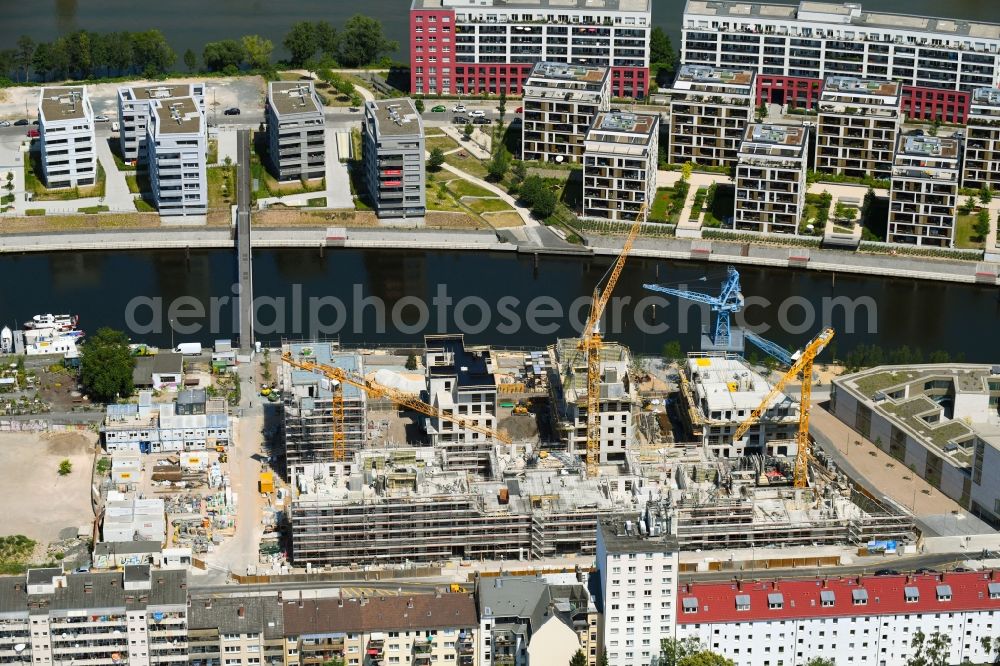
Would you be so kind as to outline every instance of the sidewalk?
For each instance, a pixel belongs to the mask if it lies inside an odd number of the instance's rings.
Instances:
[[[113,156],[108,140],[98,137],[97,142],[97,155],[106,177],[104,204],[114,211],[135,211],[134,196],[129,190],[124,173],[119,170]]]
[[[457,176],[492,192],[509,205],[513,207],[523,220],[526,227],[535,227],[542,226],[541,223],[534,219],[528,209],[520,205],[515,198],[502,189],[487,181],[483,180],[445,163],[442,166],[443,169],[452,173]]]

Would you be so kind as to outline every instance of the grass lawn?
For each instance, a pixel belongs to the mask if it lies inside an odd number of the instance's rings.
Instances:
[[[466,196],[495,198],[496,194],[493,192],[461,178],[455,178],[447,182],[448,188],[458,196],[461,197]]]
[[[229,206],[235,199],[233,188],[234,179],[232,175],[236,167],[213,167],[207,169],[207,185],[209,202],[208,203],[209,208],[217,208]],[[228,186],[226,184],[226,177],[229,173]]]
[[[119,171],[125,171],[123,172],[133,171],[136,167],[126,164],[122,156],[122,152],[120,146],[120,139],[114,136],[108,139],[108,143],[114,160]]]
[[[507,203],[497,198],[473,198],[465,197],[461,199],[463,203],[478,214],[493,212],[500,212],[514,210]]]
[[[667,212],[672,202],[674,192],[673,188],[658,188],[655,195],[653,205],[649,215],[649,220],[660,221],[666,221],[667,217]]]
[[[64,188],[50,190],[42,183],[42,169],[40,152],[32,150],[29,154],[24,166],[25,184],[26,190],[32,192],[33,200],[44,201],[67,201],[89,197],[102,197],[105,193],[106,177],[102,166],[98,162],[95,184],[91,186]]]
[[[482,162],[467,152],[464,157],[462,152],[446,155],[446,163],[454,167],[479,178],[484,179],[488,176],[488,172],[486,165]]]
[[[459,212],[466,212],[464,208],[455,198],[450,191],[446,188],[444,183],[440,183],[432,189],[428,187],[427,196],[427,206],[428,210]]]
[[[704,213],[703,221],[706,226],[714,226],[716,227],[723,226],[725,218],[730,218],[734,215],[735,199],[735,186],[720,184],[716,186],[715,195],[710,209]]]
[[[425,148],[428,153],[435,148],[440,148],[445,152],[459,148],[459,143],[452,138],[445,135],[430,137],[425,140]]]
[[[982,249],[985,243],[984,239],[980,239],[974,230],[978,215],[977,213],[972,213],[965,215],[956,215],[956,226],[955,247],[961,249]]]
[[[206,164],[215,164],[218,160],[218,142],[215,138],[208,141],[208,146],[206,160]]]
[[[151,185],[148,171],[138,171],[126,175],[125,177],[130,193],[136,194],[147,193],[151,192]]]
[[[483,216],[491,225],[497,228],[506,228],[523,226],[524,222],[520,215],[515,212],[503,212],[499,213],[489,213]]]
[[[25,233],[45,231],[59,231],[134,228],[151,228],[160,226],[159,216],[155,214],[144,214],[132,213],[128,214],[57,215],[51,215],[39,216],[32,219],[26,218],[8,218],[0,221],[0,230],[9,233]]]

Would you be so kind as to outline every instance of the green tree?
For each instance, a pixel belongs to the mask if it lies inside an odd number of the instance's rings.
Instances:
[[[353,107],[361,107],[364,101],[360,94],[353,92],[349,97],[349,104]]]
[[[309,60],[315,55],[319,47],[317,31],[315,24],[309,21],[299,21],[292,25],[282,42],[285,48],[289,53],[289,65],[296,68],[304,67]]]
[[[518,192],[520,200],[529,207],[533,206],[534,202],[545,188],[545,182],[538,176],[528,176],[522,182]]]
[[[399,49],[399,43],[388,39],[384,35],[382,24],[379,20],[361,15],[355,15],[346,22],[336,41],[337,47],[337,59],[340,64],[346,67],[357,67],[372,64],[384,55]]]
[[[550,189],[546,187],[540,191],[533,204],[531,209],[533,214],[537,217],[542,218],[547,218],[554,214],[558,204],[558,196]]]
[[[973,230],[978,238],[982,241],[985,241],[990,231],[991,216],[989,210],[984,208],[979,211],[976,221],[973,226]]]
[[[415,354],[410,354],[407,359],[405,364],[405,368],[412,371],[418,369],[418,362],[417,358]]]
[[[210,71],[220,71],[230,67],[238,67],[245,57],[244,49],[240,42],[231,39],[207,43],[203,49],[202,58],[206,68]]]
[[[152,78],[168,71],[173,65],[176,60],[176,55],[161,32],[156,29],[130,34],[130,38],[132,45],[132,65],[145,76]]]
[[[682,172],[681,179],[687,183],[690,179],[693,172],[693,164],[690,162],[685,162],[682,167],[681,172]]]
[[[416,109],[419,114],[423,114],[425,110],[425,105],[423,99],[419,98],[415,100],[414,105]]]
[[[677,340],[671,340],[663,345],[662,352],[664,359],[671,363],[675,362],[683,357],[680,342]]]
[[[598,662],[599,666],[609,666],[608,658],[606,651],[602,651],[601,655]]]
[[[805,666],[836,666],[835,660],[833,658],[823,657],[815,657],[806,662]]]
[[[677,666],[734,666],[734,661],[708,650],[703,650],[684,657],[677,662]]]
[[[660,662],[661,666],[678,666],[681,660],[702,650],[704,646],[695,638],[680,639],[669,638],[661,640],[660,648]]]
[[[948,635],[935,632],[928,637],[922,631],[918,630],[914,633],[911,643],[913,653],[907,662],[907,666],[948,666],[951,639]]]
[[[463,135],[466,140],[470,139],[474,131],[474,127],[471,123],[467,123],[463,129]]]
[[[131,69],[134,63],[134,51],[133,42],[130,34],[126,32],[115,32],[105,35],[104,39],[107,52],[107,62],[109,68],[121,74]]]
[[[33,63],[36,49],[36,43],[29,35],[22,35],[18,40],[16,46],[16,53],[14,61],[14,65],[23,73],[24,81],[28,81],[29,70]]]
[[[426,163],[427,169],[434,172],[439,171],[445,162],[445,155],[443,150],[439,147],[435,147],[431,151]]]
[[[72,464],[70,460],[64,459],[59,463],[58,472],[59,476],[65,476],[69,475],[72,471]]]
[[[654,80],[660,85],[668,84],[675,70],[678,57],[669,37],[661,27],[657,26],[652,31],[650,37],[650,68],[653,73]]]
[[[991,201],[993,196],[992,191],[989,185],[987,185],[979,190],[978,197],[980,202],[983,206],[987,206]]]
[[[241,44],[245,60],[252,69],[265,69],[269,67],[273,50],[273,44],[271,40],[264,38],[259,35],[247,35],[242,37]]]
[[[185,52],[183,58],[185,65],[189,72],[194,72],[197,66],[197,57],[195,53],[192,49],[188,48]]]
[[[527,168],[524,162],[520,160],[514,160],[511,166],[511,177],[512,185],[518,186],[523,182],[527,175]]]
[[[488,175],[490,179],[498,182],[503,180],[509,170],[512,158],[509,152],[504,148],[502,144],[498,144],[487,166]]]
[[[962,210],[963,214],[969,214],[976,206],[976,199],[970,195],[960,207]]]
[[[586,654],[582,650],[578,650],[573,656],[569,662],[569,666],[587,666],[588,662]]]
[[[134,390],[132,375],[135,362],[128,347],[128,338],[124,333],[108,328],[101,328],[82,346],[80,354],[81,364],[81,383],[85,392],[94,400],[100,402],[108,402],[118,398],[130,397]]]
[[[507,93],[506,88],[501,88],[499,100],[498,105],[498,109],[500,122],[502,123],[506,112]]]
[[[756,108],[755,113],[755,118],[758,123],[761,122],[768,117],[768,109],[766,104],[761,104]]]

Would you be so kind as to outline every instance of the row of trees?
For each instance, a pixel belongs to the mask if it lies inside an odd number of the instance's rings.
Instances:
[[[843,361],[847,372],[855,372],[861,369],[888,364],[895,365],[920,364],[925,362],[924,352],[919,348],[911,348],[906,345],[887,351],[875,344],[859,346],[847,354]],[[953,357],[946,351],[938,350],[930,353],[926,358],[926,362],[934,364],[943,364],[951,362],[960,363],[964,361],[964,354],[960,353]],[[831,359],[836,357],[835,350],[831,350]]]
[[[177,55],[160,31],[154,31],[101,33],[80,30],[47,42],[37,42],[28,35],[20,36],[14,48],[0,50],[0,80],[10,77],[19,82],[32,80],[47,81],[67,78],[82,79],[135,75],[153,78],[171,71],[177,61]],[[359,67],[372,64],[399,49],[398,42],[387,39],[378,19],[356,14],[347,21],[339,32],[327,21],[302,21],[293,25],[282,41],[289,54],[289,65],[293,67]],[[273,68],[274,43],[259,35],[246,35],[239,39],[228,39],[206,43],[201,54],[205,71],[235,73],[242,68],[267,71]],[[192,72],[199,70],[198,55],[189,48],[183,55],[183,64]]]

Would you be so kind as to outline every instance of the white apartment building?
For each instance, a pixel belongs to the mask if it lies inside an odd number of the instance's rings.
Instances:
[[[639,216],[644,204],[648,207],[641,213],[644,220],[648,218],[648,208],[655,196],[658,159],[659,115],[600,112],[586,136],[584,147],[583,171],[584,189],[583,218],[632,222]]]
[[[755,67],[761,79],[761,100],[812,107],[821,81],[831,75],[848,75],[901,82],[903,89],[902,110],[911,118],[962,123],[968,110],[970,92],[977,88],[997,85],[999,73],[1000,24],[867,11],[861,2],[839,3],[802,0],[796,4],[765,3],[742,0],[687,0],[683,16],[681,52],[682,62],[722,66]]]
[[[647,512],[643,514],[622,514],[614,517],[602,518],[598,521],[596,562],[600,583],[603,617],[603,650],[609,666],[632,666],[649,663],[659,654],[660,640],[675,636],[676,605],[679,565],[677,543],[665,518],[659,513]]]
[[[187,664],[187,578],[185,570],[151,570],[149,566],[125,566],[122,572],[65,574],[60,568],[30,569],[25,575],[0,577],[0,660],[6,663],[36,664],[40,666],[63,666],[73,663],[94,666],[166,666]]]
[[[681,396],[685,408],[680,410],[683,422],[692,439],[699,439],[707,453],[715,458],[741,458],[746,455],[794,456],[798,453],[795,438],[798,423],[799,405],[784,393],[777,395],[756,425],[751,427],[741,440],[733,442],[733,433],[771,391],[771,385],[742,358],[732,354],[694,354],[689,356],[682,369]]]
[[[734,229],[770,233],[797,234],[804,209],[807,186],[808,128],[801,126],[750,124],[739,149],[736,173],[736,190],[734,220]]]
[[[530,76],[524,85],[522,135],[522,159],[527,160],[548,161],[560,163],[582,161],[585,137],[597,114],[610,108],[610,85],[609,70],[605,67],[539,62],[532,68]]]
[[[325,174],[325,118],[322,104],[316,93],[313,82],[277,81],[268,83],[268,94],[265,109],[270,166],[276,178],[281,181],[323,178]]]
[[[868,176],[887,180],[891,174],[896,138],[901,121],[899,106],[900,84],[892,81],[835,76],[825,79],[818,105],[815,169],[859,178]]]
[[[189,666],[284,666],[285,648],[283,625],[282,602],[277,592],[263,595],[213,596],[191,597],[189,607]]]
[[[365,102],[362,132],[363,142],[362,147],[365,182],[378,217],[423,217],[426,211],[426,189],[425,146],[423,122],[410,98]]]
[[[498,94],[519,95],[533,65],[538,62],[559,62],[577,66],[599,66],[611,69],[612,93],[620,97],[645,97],[649,84],[649,46],[652,0],[562,0],[555,2],[532,0],[413,0],[410,13],[411,92],[427,94]]]
[[[496,428],[497,394],[494,363],[488,348],[466,348],[462,334],[425,336],[425,353],[424,362],[430,403],[436,408],[474,423],[478,426],[492,429]],[[490,456],[494,442],[488,435],[464,427],[454,422],[432,417],[425,417],[425,427],[431,446],[443,452],[444,469],[488,473]]]
[[[145,160],[147,155],[146,145],[148,124],[153,100],[164,100],[172,98],[189,97],[193,98],[201,111],[205,112],[205,83],[159,83],[146,86],[122,86],[118,88],[117,95],[118,116],[120,125],[120,148],[125,162],[136,163]]]
[[[154,453],[211,450],[219,446],[230,446],[231,436],[227,402],[222,398],[207,399],[204,390],[182,391],[175,402],[160,404],[153,404],[151,391],[140,391],[138,401],[134,403],[111,404],[106,407],[106,416],[101,428],[103,442],[106,452]]]
[[[745,129],[754,118],[757,80],[754,70],[745,68],[715,67],[686,64],[681,66],[672,87],[667,92],[670,96],[669,162],[675,164],[690,162],[705,166],[734,166]]]
[[[74,87],[46,87],[41,90],[38,106],[39,132],[41,151],[42,176],[47,187],[55,189],[94,185],[97,177],[96,143],[93,111],[86,86]]]
[[[618,464],[625,461],[626,453],[635,438],[633,416],[638,398],[627,373],[632,358],[627,347],[605,341],[600,352],[601,391],[600,400],[600,440],[599,465]],[[586,353],[579,349],[579,339],[559,339],[549,350],[554,370],[550,379],[550,397],[553,413],[553,427],[567,451],[585,461],[587,453],[587,364]]]
[[[970,112],[967,122],[965,148],[962,179],[962,187],[1000,189],[1000,88],[979,88],[973,92]]]
[[[189,97],[151,100],[147,131],[147,146],[151,187],[155,202],[161,216],[190,215],[206,215],[208,203],[206,162],[207,140],[207,128],[204,113],[195,99]]]
[[[953,137],[946,138],[918,135],[904,135],[899,137],[892,172],[887,238],[888,242],[937,247],[953,247],[955,240],[955,227],[961,166],[961,140]]]
[[[945,663],[991,663],[994,655],[984,650],[979,637],[995,635],[996,618],[1000,612],[1000,575],[990,570],[977,572],[837,578],[828,578],[684,584],[678,593],[677,639],[695,638],[707,648],[735,662],[735,666],[802,666],[815,657],[835,658],[837,666],[906,666],[915,652],[910,642],[918,630],[928,637],[939,632],[951,638]]]

